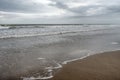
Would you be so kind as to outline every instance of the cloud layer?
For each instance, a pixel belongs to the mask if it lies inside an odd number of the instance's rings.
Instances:
[[[104,0],[11,0],[13,1],[7,0],[0,0],[0,21],[1,25],[3,23],[72,23],[86,23],[86,21],[90,24],[92,19],[92,23],[101,23],[106,21],[106,23],[119,23],[120,19],[119,20],[120,10],[120,0],[108,0],[110,1]]]

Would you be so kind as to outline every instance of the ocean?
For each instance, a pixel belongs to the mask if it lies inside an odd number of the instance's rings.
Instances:
[[[77,24],[77,25],[72,24],[70,25],[8,25],[0,26],[0,80],[11,80],[9,79],[16,80],[39,80],[37,79],[43,80],[47,80],[53,77],[55,73],[61,69],[63,65],[67,64],[69,62],[85,58],[91,55],[93,55],[99,53],[110,51],[120,50],[120,25],[81,25]]]

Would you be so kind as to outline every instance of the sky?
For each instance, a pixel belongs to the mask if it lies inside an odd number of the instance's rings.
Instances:
[[[120,20],[120,0],[0,0],[0,24],[119,24]]]

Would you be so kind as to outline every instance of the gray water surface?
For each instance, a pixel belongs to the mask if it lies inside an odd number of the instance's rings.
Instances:
[[[29,77],[33,76],[35,77],[39,76],[44,77],[49,76],[48,72],[45,69],[48,67],[56,67],[59,65],[57,64],[58,62],[61,66],[64,61],[65,61],[74,59],[86,56],[89,52],[90,55],[97,53],[108,51],[119,50],[120,48],[120,27],[105,28],[96,30],[80,31],[76,32],[74,31],[79,29],[74,29],[74,27],[73,25],[74,33],[68,26],[67,28],[72,32],[56,34],[48,35],[44,35],[25,37],[16,37],[4,38],[0,38],[0,80],[9,80],[8,78],[19,76],[20,77]],[[97,26],[102,26],[103,28],[103,25],[99,25]]]

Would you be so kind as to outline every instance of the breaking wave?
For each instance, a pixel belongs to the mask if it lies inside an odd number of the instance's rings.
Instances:
[[[111,28],[116,27],[118,27],[118,25],[65,25],[49,26],[42,26],[38,25],[40,26],[36,26],[32,25],[34,26],[0,26],[0,38],[4,38],[19,37],[26,37],[31,36],[50,35],[63,34],[70,33],[85,32],[89,31],[102,30]]]

